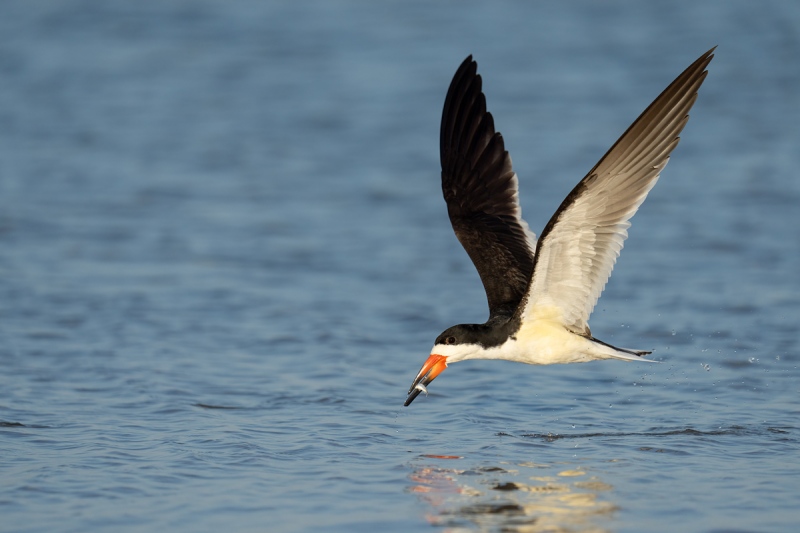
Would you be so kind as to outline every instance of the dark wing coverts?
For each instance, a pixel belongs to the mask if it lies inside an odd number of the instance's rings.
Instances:
[[[518,200],[518,181],[501,134],[495,131],[492,115],[487,112],[481,77],[476,72],[477,66],[470,55],[458,69],[448,90],[443,112],[440,135],[440,153],[442,169],[442,188],[452,226],[457,237],[477,268],[487,295],[491,319],[500,316],[511,317],[527,290],[533,269],[533,236],[522,218]]]

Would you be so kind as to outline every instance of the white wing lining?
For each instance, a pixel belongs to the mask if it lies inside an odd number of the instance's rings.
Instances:
[[[705,69],[713,56],[713,48],[690,66],[650,105],[570,194],[548,224],[539,239],[532,278],[524,303],[523,321],[544,317],[556,320],[575,333],[589,336],[588,319],[609,278],[627,236],[630,220],[655,184],[679,140],[678,136],[688,120],[688,112],[696,100],[698,89],[707,74]]]

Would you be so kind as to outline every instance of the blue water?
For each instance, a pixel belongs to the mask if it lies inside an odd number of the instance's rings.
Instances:
[[[361,2],[17,1],[0,4],[0,531],[7,532],[181,531],[444,531],[793,532],[800,518],[800,281],[800,5],[792,2]],[[449,79],[467,53],[477,58],[488,101],[520,176],[523,214],[537,234],[567,193],[637,115],[679,72],[712,45],[720,45],[680,146],[636,218],[617,268],[591,320],[593,334],[612,344],[652,350],[660,365],[611,362],[545,367],[476,360],[451,366],[412,406],[403,409],[406,391],[439,331],[455,323],[484,321],[487,307],[479,279],[449,227],[438,184],[438,122]]]

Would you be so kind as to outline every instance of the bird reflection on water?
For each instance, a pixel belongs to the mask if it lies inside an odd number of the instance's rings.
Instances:
[[[425,518],[430,524],[452,531],[477,527],[483,530],[495,530],[517,532],[591,532],[608,531],[605,527],[619,508],[607,497],[613,487],[594,474],[574,465],[565,463],[554,465],[527,463],[459,469],[457,461],[463,458],[451,456],[422,456],[410,477],[412,484],[409,490],[431,507]],[[431,459],[454,459],[452,467]]]

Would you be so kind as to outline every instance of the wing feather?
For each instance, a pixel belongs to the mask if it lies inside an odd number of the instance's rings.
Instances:
[[[697,91],[707,75],[706,67],[713,57],[713,48],[698,59],[670,84],[639,117],[567,197],[546,226],[537,245],[534,270],[528,292],[520,308],[523,322],[543,315],[558,320],[575,333],[589,336],[588,319],[610,276],[628,233],[630,220],[658,179],[679,139],[679,135],[688,120],[688,113],[697,98]]]
[[[442,170],[442,188],[452,226],[458,239],[475,265],[485,288],[491,317],[512,316],[526,292],[533,270],[533,253],[535,238],[522,218],[518,198],[518,180],[501,134],[496,132],[492,115],[487,112],[481,77],[477,73],[477,65],[470,55],[461,65],[454,76],[446,97],[442,118],[440,136],[440,151]]]

